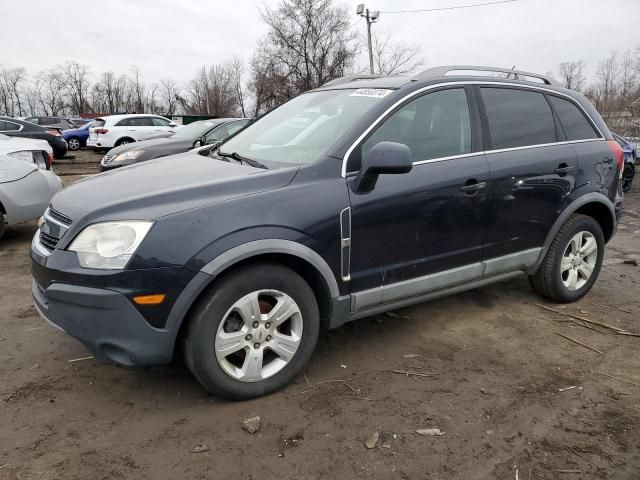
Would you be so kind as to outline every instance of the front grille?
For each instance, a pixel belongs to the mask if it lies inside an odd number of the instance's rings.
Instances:
[[[48,214],[54,219],[68,226],[72,224],[72,219],[63,214],[57,211],[50,207],[49,206]]]
[[[58,243],[59,239],[54,236],[45,233],[41,231],[39,237],[40,243],[43,247],[49,251],[53,251]]]

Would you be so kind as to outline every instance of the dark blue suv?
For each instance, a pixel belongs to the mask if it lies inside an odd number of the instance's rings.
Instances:
[[[622,205],[621,180],[623,152],[594,108],[581,94],[556,86],[552,80],[530,73],[479,67],[458,66],[433,68],[414,77],[345,77],[299,96],[254,122],[206,156],[189,153],[146,162],[78,182],[55,196],[32,243],[33,298],[43,317],[84,343],[95,355],[125,366],[169,364],[177,352],[183,354],[191,371],[207,390],[227,398],[242,399],[267,394],[287,384],[311,358],[320,328],[335,328],[348,321],[527,274],[536,293],[555,302],[573,302],[591,290],[599,272],[606,244],[615,233]]]

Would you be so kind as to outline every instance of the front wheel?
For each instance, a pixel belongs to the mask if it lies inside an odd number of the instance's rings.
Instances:
[[[536,273],[528,278],[535,292],[552,301],[559,303],[566,303],[576,301],[587,293],[593,285],[600,271],[604,254],[604,236],[600,224],[592,217],[580,214],[575,214],[569,218],[556,235],[541,265]]]
[[[216,395],[235,400],[247,399],[264,395],[280,389],[291,381],[301,370],[311,357],[318,337],[320,320],[317,302],[314,293],[304,279],[292,270],[278,265],[265,263],[242,267],[222,278],[214,287],[210,296],[201,302],[190,321],[184,345],[186,363],[196,378],[207,390]]]

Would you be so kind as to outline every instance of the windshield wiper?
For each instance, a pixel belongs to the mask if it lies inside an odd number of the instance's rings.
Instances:
[[[216,152],[218,156],[226,158],[230,158],[240,162],[245,163],[256,168],[268,169],[268,167],[256,160],[252,159],[242,156],[236,152],[229,153],[218,151]]]

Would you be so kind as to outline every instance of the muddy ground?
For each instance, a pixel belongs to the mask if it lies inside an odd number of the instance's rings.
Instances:
[[[632,332],[640,332],[640,267],[624,260],[640,260],[640,184],[627,197],[620,232],[608,246],[603,269],[593,290],[581,302],[563,307],[550,305],[533,294],[524,278],[367,319],[321,335],[317,350],[306,372],[284,391],[256,400],[231,404],[208,395],[181,365],[145,371],[119,368],[91,359],[72,362],[89,354],[78,342],[43,323],[31,305],[28,251],[35,223],[10,228],[0,246],[0,479],[509,479],[640,479],[640,337],[620,335],[611,330],[543,309],[543,305]],[[97,170],[98,155],[86,151],[55,166],[67,183]],[[241,428],[244,419],[258,415],[262,420],[261,431],[252,435]],[[415,430],[438,427],[445,436],[419,436]],[[364,442],[378,431],[380,439],[370,450]],[[590,347],[579,345],[557,334],[566,335]],[[417,372],[424,375],[408,375],[394,371]]]

